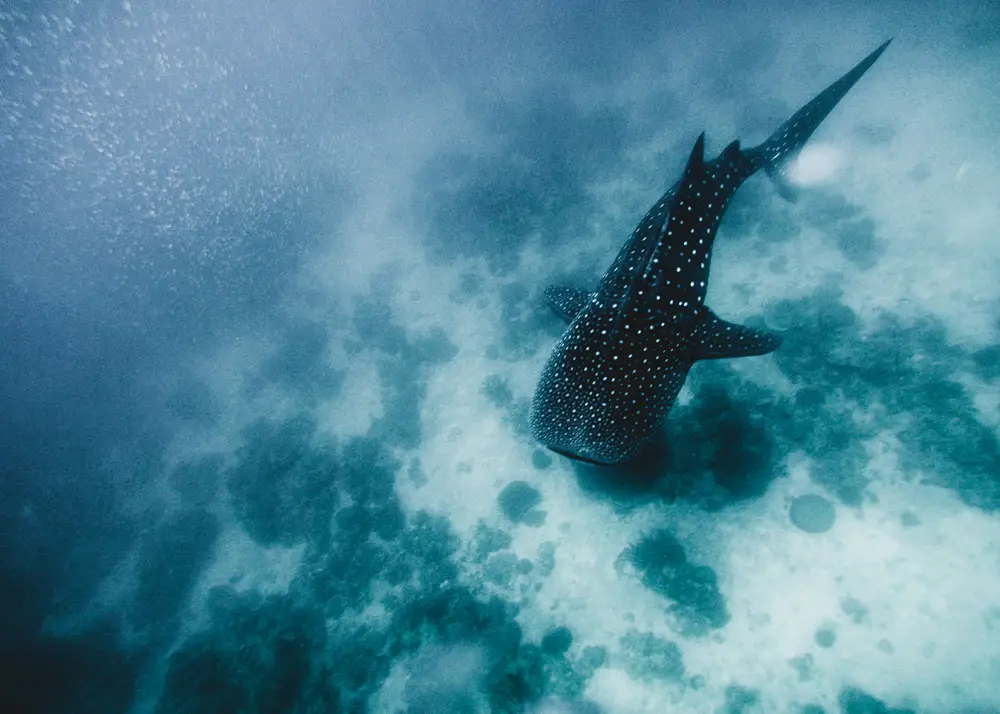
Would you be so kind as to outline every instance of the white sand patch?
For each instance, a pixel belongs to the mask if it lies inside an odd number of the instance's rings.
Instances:
[[[394,714],[411,707],[413,711],[430,712],[467,711],[470,706],[477,712],[488,710],[482,686],[488,667],[487,653],[480,645],[461,644],[454,646],[427,645],[415,654],[394,664],[391,672],[369,705],[373,714]]]
[[[508,474],[530,470],[531,446],[512,444],[509,426],[503,421],[502,414],[482,397],[476,400],[463,399],[462,395],[478,394],[481,380],[476,378],[472,383],[441,380],[433,394],[443,401],[433,400],[442,409],[424,413],[425,442],[419,454],[427,483],[419,488],[408,482],[400,482],[397,489],[401,499],[412,509],[420,509],[447,516],[455,529],[461,533],[470,532],[478,519],[491,517],[496,508],[495,497]]]
[[[337,396],[317,408],[317,434],[328,437],[334,437],[342,441],[355,436],[362,436],[366,434],[374,421],[383,415],[382,394],[382,387],[378,369],[374,361],[363,353],[355,356],[346,367],[344,380]]]
[[[586,691],[587,697],[604,707],[605,711],[632,714],[664,711],[664,705],[669,704],[671,712],[685,711],[677,706],[680,689],[677,684],[640,682],[632,679],[621,669],[613,667],[605,667],[598,670],[590,681]],[[690,699],[705,707],[694,711],[713,711],[709,704],[711,700],[703,696],[694,695]]]

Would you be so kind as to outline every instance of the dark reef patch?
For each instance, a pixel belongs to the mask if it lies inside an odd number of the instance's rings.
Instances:
[[[513,401],[513,395],[506,380],[497,375],[490,375],[484,381],[482,390],[492,404],[498,408],[504,408],[509,406]]]
[[[372,279],[377,285],[378,298],[358,298],[355,302],[352,324],[358,341],[347,343],[349,353],[358,353],[363,346],[375,351],[375,362],[381,378],[383,414],[372,424],[368,436],[403,449],[412,450],[420,444],[420,411],[426,392],[426,373],[428,368],[451,361],[459,352],[441,328],[434,328],[422,335],[411,337],[398,322],[386,296],[393,292],[394,278],[391,271],[384,271]]]
[[[482,563],[492,554],[508,548],[512,542],[512,538],[510,534],[501,529],[491,527],[481,521],[477,525],[476,532],[473,537],[471,554],[473,562]]]
[[[340,471],[335,446],[331,444],[313,445],[316,422],[309,416],[301,415],[282,422],[261,419],[243,430],[244,444],[237,452],[238,464],[228,473],[228,487],[234,512],[247,533],[260,545],[293,545],[309,537],[321,541],[328,537],[330,518],[338,500],[337,482]]]
[[[896,130],[890,126],[886,125],[866,124],[861,124],[856,127],[853,133],[857,137],[865,141],[873,146],[884,146],[889,144],[896,137]]]
[[[825,498],[817,494],[804,494],[793,499],[789,509],[789,517],[793,525],[804,532],[816,534],[827,532],[833,526],[836,514],[834,506]]]
[[[361,711],[387,675],[392,662],[420,651],[426,645],[481,647],[485,653],[481,693],[497,712],[519,712],[543,696],[578,697],[597,665],[590,656],[572,662],[565,651],[547,650],[523,640],[515,605],[496,597],[483,599],[460,585],[456,560],[460,543],[445,519],[422,512],[405,519],[394,490],[395,475],[401,466],[385,443],[369,436],[348,441],[342,450],[335,479],[344,504],[333,507],[333,528],[327,541],[310,534],[302,563],[287,596],[253,600],[221,591],[214,596],[212,629],[191,639],[175,654],[160,712],[178,711],[185,697],[207,696],[209,707],[255,708],[265,685],[276,692],[267,697],[293,712],[324,688],[321,711]],[[509,553],[510,535],[481,523],[469,555],[489,571],[486,575],[503,586],[534,570],[534,564]],[[360,620],[357,615],[378,600],[388,615],[382,621]],[[249,640],[249,652],[242,661],[233,654],[237,642]],[[323,641],[327,621],[340,623]],[[539,569],[543,569],[546,553],[539,552]]]
[[[907,708],[901,708],[889,707],[884,703],[861,689],[849,687],[842,690],[838,698],[841,714],[918,714],[914,710]]]
[[[369,598],[373,581],[380,580],[392,587],[385,604],[389,607],[424,587],[433,588],[457,576],[451,557],[458,545],[445,519],[418,512],[408,523],[395,493],[395,476],[402,466],[384,444],[370,437],[357,437],[344,444],[336,485],[347,502],[332,512],[332,530],[326,538],[310,538],[292,589],[305,599],[315,601],[317,608],[329,617],[339,617],[345,610],[362,608]]]
[[[789,660],[789,664],[796,672],[800,681],[808,681],[814,676],[815,659],[811,653],[806,653],[802,655]]]
[[[325,358],[330,338],[326,327],[321,323],[302,321],[288,326],[280,339],[280,348],[261,366],[260,381],[253,386],[261,387],[267,384],[278,384],[304,398],[328,398],[335,395],[340,386],[343,375],[326,363]]]
[[[518,559],[515,554],[508,552],[500,552],[489,557],[483,569],[483,577],[486,582],[505,588],[510,587],[518,567]]]
[[[171,655],[162,693],[156,708],[157,714],[179,714],[233,712],[339,711],[355,695],[364,694],[351,690],[348,676],[337,677],[342,685],[338,688],[320,665],[324,658],[316,656],[325,649],[327,635],[324,621],[319,614],[295,605],[286,597],[277,596],[264,598],[255,593],[237,594],[225,588],[216,588],[209,599],[212,627],[189,638]],[[333,665],[344,665],[343,674],[348,673],[352,656],[363,656],[363,644],[359,642],[348,652],[333,650]],[[373,669],[378,667],[377,659],[366,664]]]
[[[975,351],[972,356],[979,377],[985,380],[995,380],[1000,378],[1000,345],[995,345]]]
[[[753,711],[760,703],[760,691],[733,684],[726,687],[725,694],[725,703],[718,714],[743,714],[744,712]]]
[[[687,637],[704,636],[712,630],[721,628],[730,620],[725,601],[718,587],[716,572],[712,568],[690,562],[682,545],[669,531],[659,530],[646,535],[639,541],[622,552],[618,561],[630,563],[639,573],[641,582],[648,588],[670,601],[667,611],[675,618],[680,632]]]
[[[866,269],[873,267],[884,252],[884,245],[875,237],[875,222],[863,214],[860,207],[849,202],[840,195],[819,191],[810,193],[802,212],[802,217],[815,228],[832,237],[845,258],[859,268]]]
[[[185,603],[197,579],[213,554],[219,528],[216,518],[204,510],[194,510],[171,517],[143,538],[138,563],[138,585],[130,609],[131,622],[138,631],[153,627],[152,637],[167,634],[154,630],[175,625],[176,616]]]
[[[546,512],[536,509],[542,500],[539,491],[526,482],[522,481],[513,481],[503,488],[498,497],[498,503],[502,512],[507,519],[514,523],[521,523],[531,526],[540,526],[544,521]]]
[[[818,646],[825,649],[831,648],[836,642],[836,634],[831,628],[819,628],[814,635],[814,640],[817,645]]]
[[[353,438],[345,443],[342,453],[341,480],[344,489],[350,495],[353,506],[378,512],[386,508],[398,509],[399,505],[395,494],[395,475],[400,470],[401,464],[385,445],[371,436]]]
[[[641,633],[635,630],[631,630],[620,638],[622,665],[631,678],[649,681],[661,679],[678,681],[682,680],[685,672],[681,652],[676,644],[661,638],[651,633]]]
[[[682,488],[685,483],[691,488],[704,487],[699,481],[704,473],[711,473],[716,486],[722,489],[723,497],[708,495],[709,500],[722,504],[727,501],[757,498],[764,493],[772,480],[781,474],[779,453],[765,416],[761,415],[758,405],[769,401],[771,395],[751,383],[738,386],[722,378],[725,374],[714,374],[712,380],[699,389],[691,403],[676,410],[670,427],[669,465],[671,482],[674,488]]]
[[[222,479],[223,456],[219,455],[209,455],[196,460],[182,463],[172,471],[169,478],[170,483],[187,507],[202,507],[206,505],[215,497]]]
[[[857,624],[862,624],[868,619],[868,608],[860,601],[852,597],[848,596],[841,600],[841,609],[843,613],[849,617],[852,623]]]
[[[566,627],[557,627],[546,633],[541,642],[541,648],[544,653],[552,655],[559,655],[563,654],[569,649],[572,644],[573,640],[572,632]]]
[[[895,432],[903,447],[900,460],[903,468],[931,483],[952,489],[967,504],[992,512],[1000,507],[1000,445],[992,430],[980,422],[972,398],[957,380],[962,373],[977,373],[976,355],[950,343],[940,321],[925,315],[905,324],[896,316],[882,314],[869,332],[862,332],[859,319],[841,303],[839,291],[824,288],[805,299],[782,306],[790,325],[784,346],[773,354],[777,366],[799,390],[795,401],[804,408],[789,411],[786,419],[777,421],[782,441],[804,450],[813,460],[812,478],[850,505],[858,505],[868,480],[863,471],[867,457],[861,443],[886,428]]]
[[[539,448],[534,451],[532,455],[532,464],[535,469],[540,470],[548,469],[552,465],[553,461],[552,457],[543,450]]]

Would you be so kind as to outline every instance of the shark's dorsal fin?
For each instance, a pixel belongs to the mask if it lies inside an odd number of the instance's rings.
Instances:
[[[544,298],[551,309],[568,323],[572,322],[578,313],[585,308],[592,298],[594,294],[570,287],[549,285],[544,291]]]
[[[730,164],[735,163],[740,155],[740,149],[741,145],[739,139],[733,141],[728,145],[725,148],[719,155],[718,159]]]
[[[745,357],[762,355],[772,352],[780,346],[781,338],[774,334],[721,320],[711,310],[705,309],[691,337],[692,345],[692,357],[696,360]]]

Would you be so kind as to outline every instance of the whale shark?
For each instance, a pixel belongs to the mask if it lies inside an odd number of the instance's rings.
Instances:
[[[544,366],[530,408],[530,428],[535,439],[553,451],[571,458],[599,465],[615,465],[634,459],[662,424],[695,361],[755,356],[773,352],[782,342],[777,335],[720,319],[705,303],[712,248],[719,224],[731,199],[744,181],[762,169],[773,179],[780,195],[794,201],[794,192],[786,177],[787,169],[814,131],[889,45],[891,38],[797,111],[762,144],[745,150],[734,140],[713,161],[705,158],[705,133],[697,137],[680,179],[652,206],[624,244],[593,293],[569,287],[549,286],[544,295],[551,308],[569,323]]]

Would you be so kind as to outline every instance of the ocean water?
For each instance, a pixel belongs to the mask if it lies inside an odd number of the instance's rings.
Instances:
[[[7,713],[631,712],[964,713],[1000,712],[1000,149],[1000,12],[988,3],[512,3],[16,0],[0,3],[0,709]],[[800,198],[788,203],[763,175],[746,182],[726,214],[716,242],[707,302],[722,318],[781,330],[785,344],[770,356],[697,363],[651,452],[627,468],[598,469],[567,460],[532,441],[526,414],[543,364],[565,326],[541,298],[550,283],[592,289],[646,209],[678,178],[697,135],[705,130],[709,157],[737,138],[752,146],[889,36],[895,41],[819,129],[791,173]]]

